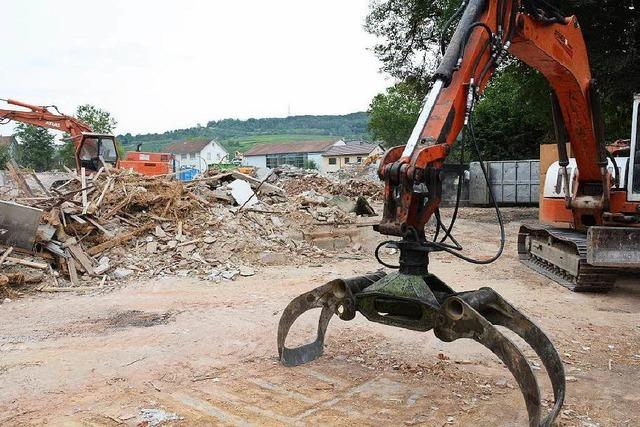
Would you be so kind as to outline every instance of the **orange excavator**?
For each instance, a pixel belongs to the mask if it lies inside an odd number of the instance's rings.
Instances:
[[[551,426],[561,409],[566,391],[563,363],[551,341],[541,329],[491,288],[458,293],[429,271],[429,255],[435,252],[445,252],[474,264],[488,264],[498,259],[504,249],[505,233],[500,212],[490,191],[500,227],[500,249],[491,258],[475,258],[462,252],[462,247],[452,235],[457,209],[450,224],[443,224],[439,210],[441,198],[441,174],[444,162],[461,132],[480,158],[481,152],[474,133],[474,107],[495,70],[509,53],[543,74],[550,84],[560,159],[558,168],[561,187],[567,190],[560,199],[546,200],[542,207],[544,220],[565,226],[563,231],[542,226],[521,229],[519,241],[523,257],[535,254],[562,261],[570,268],[583,267],[583,258],[590,250],[596,262],[627,264],[638,263],[640,208],[640,151],[634,146],[638,129],[636,120],[624,177],[605,148],[602,115],[596,84],[591,75],[587,51],[578,19],[574,16],[566,17],[544,0],[464,0],[447,26],[457,19],[458,25],[435,73],[433,84],[426,97],[416,125],[406,145],[392,148],[383,157],[378,172],[385,185],[383,218],[374,230],[395,239],[381,242],[375,252],[377,261],[394,272],[379,272],[349,279],[337,279],[297,297],[284,310],[279,323],[277,342],[280,359],[285,366],[297,366],[322,356],[326,329],[333,314],[343,320],[352,320],[358,312],[371,321],[417,331],[433,331],[438,338],[447,342],[465,338],[474,340],[490,349],[506,366],[516,379],[524,397],[530,426]],[[554,402],[544,409],[536,377],[522,351],[495,326],[507,327],[522,338],[540,356],[553,389]],[[298,347],[287,347],[286,342],[291,326],[305,311],[321,308],[315,341]],[[393,266],[380,258],[379,249],[390,244],[399,250],[399,263]],[[435,219],[436,231],[428,235],[426,225],[431,218]],[[566,151],[568,140],[576,159],[569,160]],[[489,184],[486,168],[480,161],[485,178]],[[628,191],[617,184],[628,182]],[[633,114],[639,114],[637,100]],[[572,250],[575,257],[566,260]]]
[[[79,173],[83,167],[88,175],[96,172],[102,167],[108,167],[124,169],[131,169],[139,173],[151,176],[169,174],[173,171],[173,155],[166,153],[147,153],[138,151],[126,153],[124,160],[119,158],[115,137],[111,135],[94,133],[91,126],[74,117],[65,115],[59,112],[55,106],[49,107],[55,109],[56,113],[51,112],[48,107],[37,106],[14,100],[8,99],[5,103],[27,109],[28,111],[0,109],[0,123],[8,121],[16,121],[68,133],[75,146],[76,169]]]

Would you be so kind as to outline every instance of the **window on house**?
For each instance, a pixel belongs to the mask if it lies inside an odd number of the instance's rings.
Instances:
[[[357,163],[361,163],[362,161],[362,157],[357,157]]]
[[[181,154],[180,158],[182,159],[180,160],[186,160],[187,158],[187,154]]]
[[[349,157],[345,157],[344,159],[344,163],[346,164],[350,163],[350,159]]]
[[[190,153],[190,159],[196,159],[196,153]]]
[[[208,160],[212,160],[212,156],[211,152],[208,152],[207,154],[207,158]]]
[[[337,163],[336,158],[334,157],[329,157],[328,162],[329,165],[336,165]]]
[[[266,155],[266,166],[269,168],[275,168],[282,165],[289,165],[301,168],[303,168],[305,164],[308,160],[308,153],[291,153],[289,154],[280,154]]]

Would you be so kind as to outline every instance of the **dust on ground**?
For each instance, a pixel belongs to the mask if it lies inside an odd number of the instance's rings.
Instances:
[[[528,425],[523,400],[511,375],[487,349],[469,340],[443,343],[429,333],[419,333],[367,322],[360,316],[349,323],[334,319],[329,326],[324,357],[298,368],[284,368],[278,363],[275,338],[280,312],[292,298],[333,278],[357,275],[379,268],[367,251],[357,259],[327,258],[312,264],[264,267],[253,276],[218,282],[186,277],[146,278],[102,294],[35,294],[0,306],[0,322],[4,328],[0,341],[0,425],[128,426],[145,425],[460,425]],[[640,290],[638,280],[626,279],[607,295],[574,294],[519,264],[516,253],[517,222],[509,222],[506,255],[490,266],[474,266],[442,254],[432,256],[431,270],[457,291],[491,286],[538,323],[551,336],[564,361],[568,377],[566,402],[557,424],[563,426],[640,426]],[[464,212],[458,223],[456,237],[474,254],[490,254],[496,247],[496,227],[489,209]],[[304,316],[293,329],[293,344],[313,335],[318,317]],[[537,371],[547,402],[553,397],[543,372]],[[362,243],[366,251],[380,238],[376,236]]]

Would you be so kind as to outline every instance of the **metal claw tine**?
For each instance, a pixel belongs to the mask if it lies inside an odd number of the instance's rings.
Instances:
[[[354,292],[359,292],[386,275],[382,271],[349,279],[337,279],[299,296],[292,300],[283,312],[279,322],[277,343],[280,360],[286,366],[297,366],[314,360],[322,355],[326,330],[333,314],[337,314],[342,320],[352,320],[355,316],[355,301],[353,297]],[[313,342],[294,348],[285,347],[286,338],[292,325],[305,312],[318,307],[322,307],[316,338]]]
[[[483,287],[480,291],[493,293],[494,302],[488,306],[491,310],[481,310],[483,316],[493,324],[502,326],[511,330],[521,337],[536,353],[540,358],[546,370],[553,388],[555,404],[550,414],[543,420],[542,425],[551,425],[562,407],[565,395],[565,375],[563,363],[556,349],[551,341],[541,328],[514,307],[492,289]]]
[[[524,355],[517,346],[464,300],[457,297],[451,297],[444,302],[442,317],[439,324],[434,330],[437,337],[445,341],[451,341],[461,338],[470,338],[480,343],[492,351],[507,367],[517,382],[524,398],[529,418],[529,426],[534,427],[545,426],[541,422],[541,399],[537,380],[529,363]]]
[[[334,286],[332,281],[309,292],[303,294],[293,299],[285,309],[279,321],[277,342],[279,355],[281,362],[286,366],[297,366],[316,359],[322,354],[324,345],[324,336],[330,320],[333,315],[333,311],[327,304],[327,296],[331,291]],[[312,342],[295,348],[287,348],[285,345],[286,338],[291,327],[300,316],[307,311],[318,307],[322,307],[322,311],[319,319],[316,339]]]

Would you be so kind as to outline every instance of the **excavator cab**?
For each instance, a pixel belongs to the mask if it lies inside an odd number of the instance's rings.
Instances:
[[[83,133],[81,140],[76,152],[76,161],[79,168],[84,167],[87,173],[96,172],[102,167],[116,167],[118,160],[118,153],[116,147],[115,137],[112,135],[88,133]]]

